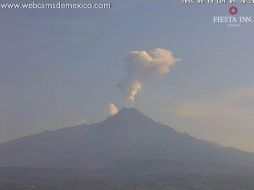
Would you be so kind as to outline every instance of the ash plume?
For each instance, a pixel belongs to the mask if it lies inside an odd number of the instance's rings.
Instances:
[[[123,58],[127,75],[117,85],[127,102],[129,104],[133,105],[135,101],[136,96],[140,93],[144,85],[147,81],[156,77],[157,76],[161,76],[165,75],[170,72],[171,67],[177,63],[178,59],[173,56],[173,53],[165,49],[158,48],[150,51],[132,51]]]
[[[110,116],[113,116],[118,113],[119,110],[118,109],[116,105],[112,103],[110,103],[107,108],[107,111]]]

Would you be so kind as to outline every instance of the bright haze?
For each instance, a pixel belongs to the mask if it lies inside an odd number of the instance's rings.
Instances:
[[[212,23],[213,16],[222,15],[228,15],[228,6],[184,6],[177,1],[155,0],[112,1],[112,8],[101,10],[0,10],[0,17],[0,143],[35,133],[76,125],[75,118],[85,118],[85,123],[89,124],[102,121],[109,115],[114,115],[124,106],[134,106],[153,119],[196,137],[245,150],[254,152],[254,104],[253,49],[252,45],[254,25],[247,24],[235,29],[230,29],[221,24]],[[243,15],[252,15],[253,11],[251,6],[238,6]]]

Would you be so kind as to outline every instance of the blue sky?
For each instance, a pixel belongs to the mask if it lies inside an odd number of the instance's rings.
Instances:
[[[204,5],[200,6],[188,5],[181,5],[178,0],[173,1],[163,0],[154,1],[134,0],[127,3],[123,1],[112,1],[112,8],[107,10],[0,10],[0,17],[0,128],[0,143],[26,135],[48,130],[52,130],[73,125],[85,118],[88,123],[101,121],[106,118],[105,107],[111,102],[115,103],[120,109],[124,104],[124,100],[116,85],[126,74],[123,63],[123,56],[134,50],[151,50],[155,48],[163,48],[171,51],[182,61],[173,67],[169,74],[147,83],[137,99],[135,106],[152,118],[169,125],[180,131],[189,133],[194,136],[247,150],[254,151],[254,121],[252,117],[254,112],[253,41],[254,24],[245,24],[238,28],[228,28],[223,24],[216,24],[212,22],[213,16],[228,16],[229,5]],[[239,15],[248,16],[254,16],[253,11],[254,6],[239,6]]]

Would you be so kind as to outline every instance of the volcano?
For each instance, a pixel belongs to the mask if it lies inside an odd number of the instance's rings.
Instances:
[[[198,139],[184,133],[180,133],[170,127],[154,121],[135,108],[124,108],[115,115],[106,119],[102,122],[89,125],[85,124],[53,131],[49,131],[25,137],[12,141],[0,144],[0,167],[22,167],[45,168],[77,169],[94,170],[102,170],[133,169],[142,171],[153,170],[151,171],[169,170],[186,170],[192,169],[207,170],[224,169],[242,167],[252,167],[254,164],[254,154],[242,151],[237,149],[225,147],[218,144]]]

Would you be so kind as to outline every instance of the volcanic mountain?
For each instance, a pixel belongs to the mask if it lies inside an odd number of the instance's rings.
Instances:
[[[0,167],[25,167],[48,168],[76,169],[99,170],[108,170],[126,168],[133,168],[141,170],[163,170],[186,169],[210,169],[254,166],[254,154],[242,151],[232,148],[228,148],[215,143],[204,141],[179,132],[167,126],[154,121],[146,116],[135,108],[123,108],[119,113],[114,116],[108,118],[102,122],[89,125],[81,125],[37,134],[20,138],[16,140],[0,144]]]

